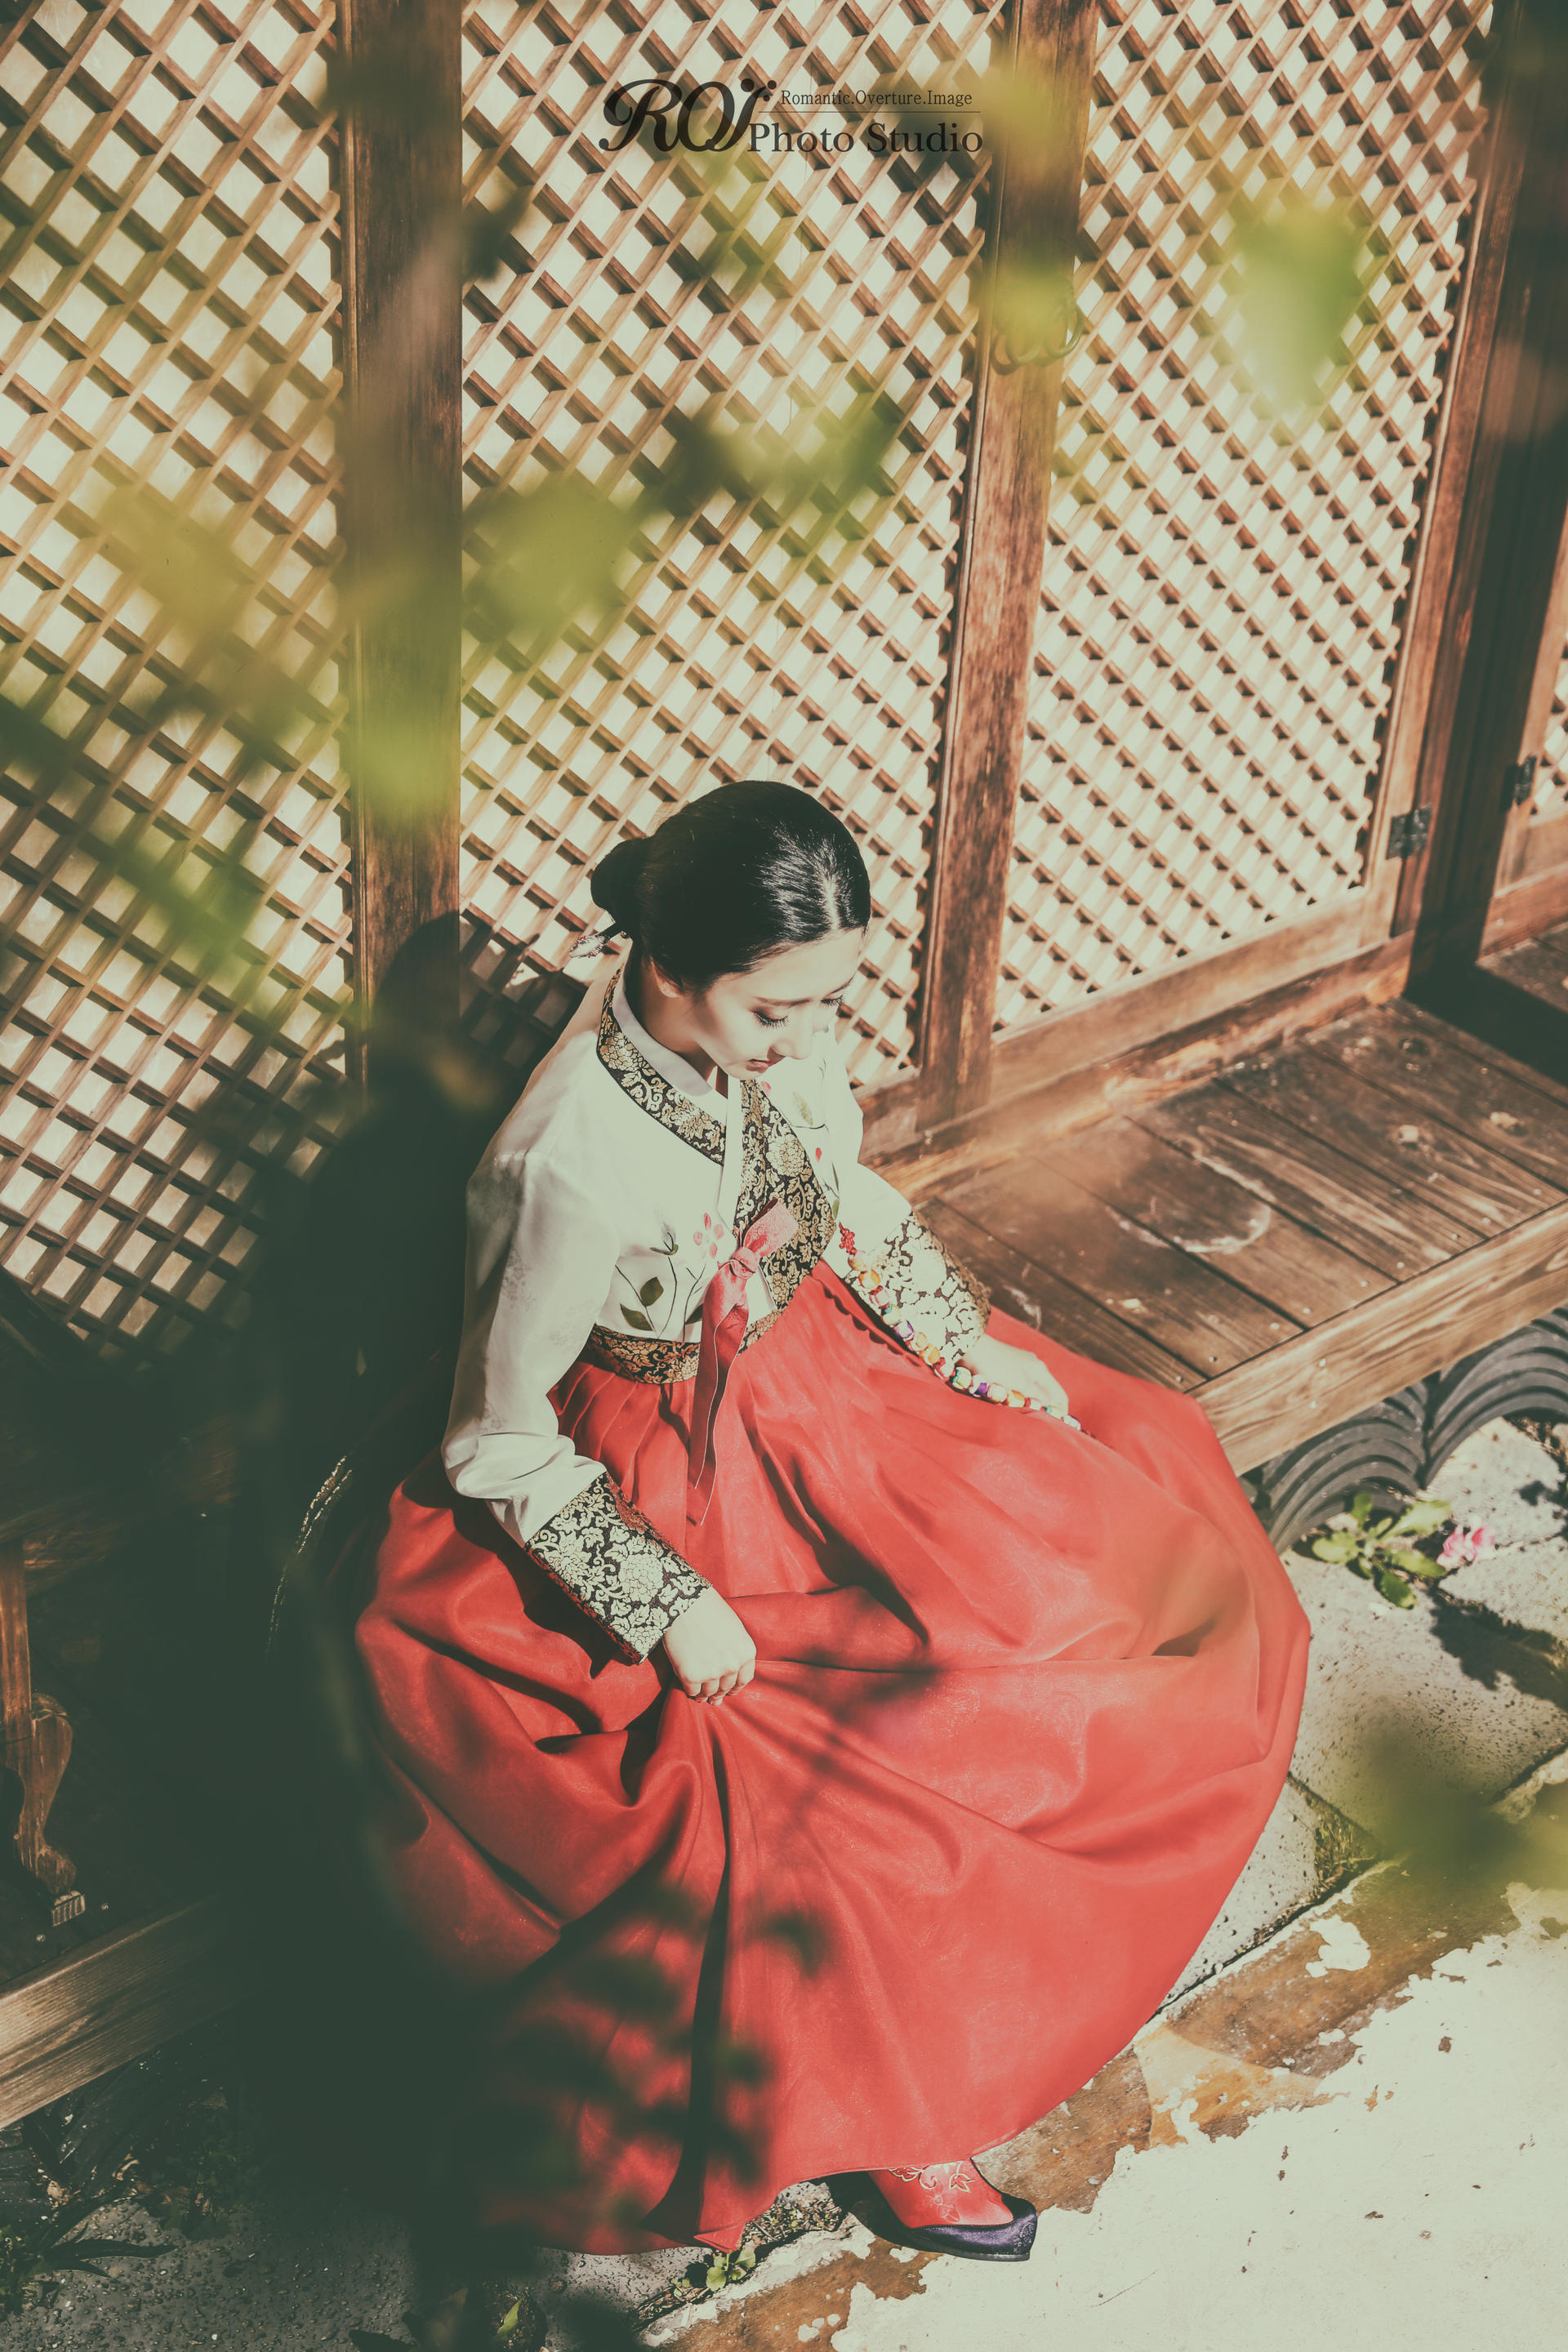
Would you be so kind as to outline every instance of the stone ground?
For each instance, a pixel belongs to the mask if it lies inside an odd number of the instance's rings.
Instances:
[[[92,2233],[153,2252],[102,2255],[102,2277],[65,2274],[37,2306],[0,2323],[2,2352],[112,2344],[129,2352],[226,2344],[267,2352],[321,2347],[472,2352],[524,2290],[508,2341],[520,2352],[646,2343],[718,2352],[816,2343],[841,2352],[1010,2352],[1057,2330],[1080,2352],[1153,2324],[1172,2352],[1290,2352],[1333,2336],[1445,2352],[1500,2326],[1553,2333],[1568,2141],[1568,1433],[1498,1422],[1471,1439],[1433,1483],[1461,1517],[1490,1523],[1500,1549],[1400,1611],[1343,1569],[1292,1553],[1287,1562],[1313,1622],[1311,1672],[1291,1781],[1224,1912],[1158,2017],[1074,2099],[987,2163],[1044,2210],[1033,2261],[994,2268],[894,2252],[816,2187],[786,2224],[799,2234],[716,2298],[685,2282],[692,2252],[614,2263],[557,2256],[537,2278],[447,2298],[397,2221],[266,2162],[195,2236],[128,2195],[90,2220]],[[1513,1843],[1478,1860],[1473,1826],[1481,1808]],[[1432,1802],[1440,1789],[1475,1801],[1461,1821]]]

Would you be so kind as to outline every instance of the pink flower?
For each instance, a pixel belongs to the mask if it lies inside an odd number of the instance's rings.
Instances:
[[[1497,1549],[1493,1534],[1485,1523],[1456,1525],[1446,1538],[1438,1555],[1439,1564],[1447,1567],[1470,1564]]]

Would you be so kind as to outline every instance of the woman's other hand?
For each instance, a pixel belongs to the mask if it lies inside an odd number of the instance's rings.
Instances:
[[[977,1377],[999,1391],[1016,1391],[1037,1402],[1058,1418],[1071,1419],[1068,1395],[1038,1358],[1030,1351],[987,1335],[975,1341],[961,1361]]]
[[[727,1694],[752,1682],[755,1668],[755,1645],[739,1617],[717,1591],[710,1589],[700,1595],[668,1627],[663,1638],[667,1657],[686,1696],[720,1704]]]

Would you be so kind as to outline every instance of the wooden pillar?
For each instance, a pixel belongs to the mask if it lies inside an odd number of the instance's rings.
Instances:
[[[1525,0],[1500,49],[1492,180],[1508,215],[1472,457],[1465,478],[1420,762],[1417,804],[1431,809],[1429,847],[1402,877],[1394,927],[1415,929],[1410,991],[1438,1008],[1459,1010],[1479,957],[1511,812],[1511,774],[1521,756],[1568,510],[1568,409],[1561,392],[1568,374],[1568,185],[1561,163],[1568,143],[1563,37],[1545,0]],[[1547,51],[1554,47],[1558,71],[1548,70]]]
[[[923,977],[918,1122],[928,1129],[980,1105],[988,1093],[993,1026],[1046,540],[1047,510],[1061,362],[1031,358],[1009,347],[1006,289],[1024,276],[1038,280],[1059,269],[1071,286],[1099,10],[1094,0],[1013,0],[1011,68],[1026,103],[1008,111],[988,185],[986,252],[978,321],[971,436],[952,633]],[[1031,120],[1029,92],[1042,100]]]
[[[342,164],[346,577],[353,620],[348,641],[355,982],[362,1015],[374,1008],[378,1050],[419,1054],[455,1024],[457,1012],[459,813],[460,595],[461,145],[460,0],[339,0],[343,101]]]

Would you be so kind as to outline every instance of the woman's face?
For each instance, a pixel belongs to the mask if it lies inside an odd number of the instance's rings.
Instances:
[[[702,992],[668,991],[661,975],[656,975],[655,998],[678,1051],[739,1075],[753,1075],[784,1057],[800,1058],[810,1052],[818,1034],[832,1024],[839,1001],[858,969],[866,934],[863,929],[836,930],[819,940],[779,950],[744,974],[723,974]]]

